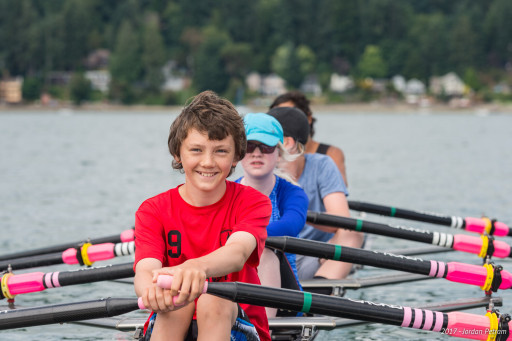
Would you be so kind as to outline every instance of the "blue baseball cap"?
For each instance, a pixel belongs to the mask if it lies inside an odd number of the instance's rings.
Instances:
[[[269,146],[276,146],[279,142],[283,143],[283,130],[281,124],[273,117],[264,113],[249,113],[244,116],[245,130],[248,142],[250,140],[257,141]]]

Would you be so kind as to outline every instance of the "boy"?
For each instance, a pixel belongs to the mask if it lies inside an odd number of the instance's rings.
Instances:
[[[349,210],[346,198],[348,192],[341,175],[332,159],[326,155],[316,154],[303,154],[304,147],[309,137],[309,123],[306,115],[301,110],[291,107],[277,107],[272,109],[267,113],[280,121],[284,134],[284,145],[291,154],[298,154],[297,158],[293,161],[285,163],[283,167],[301,186],[307,194],[309,201],[308,210],[349,217]],[[346,277],[351,271],[352,264],[330,260],[321,260],[317,258],[297,255],[296,260],[299,280],[315,278],[341,279]],[[344,246],[358,248],[362,246],[364,237],[362,233],[318,225],[312,226],[306,225],[299,234],[300,238],[332,243]]]
[[[150,319],[147,333],[151,340],[190,340],[197,334],[197,340],[227,340],[236,335],[244,334],[245,340],[270,340],[264,307],[238,304],[210,295],[200,295],[205,280],[218,281],[237,281],[260,284],[256,270],[266,237],[266,229],[271,212],[271,207],[268,197],[251,188],[225,180],[246,153],[246,140],[243,121],[229,101],[220,98],[208,90],[198,95],[181,113],[171,125],[168,143],[170,153],[174,158],[173,167],[185,173],[185,183],[145,201],[136,213],[135,236],[136,249],[135,262],[135,291],[143,300],[146,307],[154,312]],[[155,285],[159,274],[168,274],[174,276],[171,289],[164,290]],[[173,305],[174,295],[177,299]]]

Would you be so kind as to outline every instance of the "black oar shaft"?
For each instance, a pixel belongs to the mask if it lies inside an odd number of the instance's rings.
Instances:
[[[9,329],[59,323],[97,318],[114,316],[122,314],[138,309],[138,302],[136,298],[108,298],[102,300],[56,305],[52,306],[0,311],[0,329]]]
[[[26,257],[9,260],[5,260],[0,262],[0,271],[8,270],[9,264],[13,270],[38,267],[59,264],[63,263],[62,252],[57,252],[59,253],[43,254],[44,255]]]
[[[432,214],[415,211],[387,206],[369,203],[354,201],[348,201],[349,208],[354,210],[359,211],[393,217],[406,219],[441,225],[448,226],[452,226],[452,217]]]
[[[134,276],[135,274],[133,270],[133,262],[129,263],[113,265],[108,265],[103,267],[85,268],[73,271],[60,272],[58,275],[58,279],[61,286],[73,285],[93,282],[111,280]],[[45,275],[51,276],[51,273]]]
[[[356,231],[372,233],[385,236],[398,238],[432,244],[434,233],[427,231],[397,226],[393,226],[350,218],[308,211],[307,216],[307,221],[316,224],[338,227]],[[440,245],[450,247],[453,245]]]
[[[335,260],[396,270],[403,271],[425,275],[429,275],[432,267],[431,262],[415,258],[372,251],[340,246],[332,244],[289,237],[268,237],[265,245],[285,252],[294,253],[309,256]]]
[[[213,282],[208,284],[208,293],[217,296],[231,300],[236,302],[276,308],[281,308],[285,307],[290,310],[299,311],[332,316],[363,320],[394,325],[402,325],[404,318],[404,311],[403,307],[364,301],[357,301],[339,297],[322,295],[292,290],[266,287],[244,283],[230,282],[221,283]],[[444,313],[444,324],[447,324],[447,317]]]

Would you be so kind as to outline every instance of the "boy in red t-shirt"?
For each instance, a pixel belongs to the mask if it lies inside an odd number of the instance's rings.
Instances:
[[[271,212],[271,207],[268,197],[251,188],[225,180],[246,153],[246,139],[243,120],[229,101],[220,98],[212,92],[207,91],[198,95],[181,113],[171,125],[168,142],[170,153],[174,157],[173,168],[181,170],[185,175],[185,183],[145,201],[136,212],[135,237],[136,252],[135,259],[135,291],[143,300],[145,306],[153,311],[146,333],[146,340],[190,340],[196,332],[198,340],[228,340],[241,335],[244,340],[270,340],[267,318],[263,307],[235,303],[212,295],[201,295],[204,282],[207,278],[211,281],[237,281],[260,284],[256,269],[265,243],[267,226]],[[155,283],[159,274],[168,274],[174,277],[171,289],[160,289]],[[173,296],[178,297],[174,306]]]

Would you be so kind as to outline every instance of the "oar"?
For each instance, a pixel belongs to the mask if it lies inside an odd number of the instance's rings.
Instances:
[[[492,220],[488,218],[480,218],[453,216],[447,216],[434,213],[423,212],[387,206],[364,202],[354,201],[348,201],[349,208],[353,210],[399,218],[436,224],[465,230],[482,234],[486,231],[489,235],[504,236],[512,236],[512,229],[504,223]]]
[[[308,328],[320,330],[329,330],[371,323],[372,322],[332,317],[321,316],[307,317],[285,317],[269,318],[269,327],[274,337],[282,332],[288,334],[286,340],[292,340],[289,334],[290,330],[296,329],[301,330]],[[502,297],[489,297],[485,296],[478,298],[467,298],[444,302],[437,304],[427,304],[417,308],[444,312],[448,312],[458,310],[466,310],[483,307],[487,307],[490,303],[496,306],[502,306]],[[132,332],[138,329],[142,329],[148,317],[133,317],[119,316],[117,317],[111,317],[72,322],[73,324],[77,324],[85,326],[113,329],[126,332]],[[293,340],[300,339],[298,334]]]
[[[205,285],[207,293],[236,302],[330,316],[348,318],[444,333],[449,335],[471,339],[481,339],[490,334],[500,334],[509,328],[509,323],[494,313],[484,316],[459,312],[445,313],[440,312],[358,300],[309,293],[292,290],[275,288],[236,282],[212,282]],[[0,311],[0,329],[10,329],[114,316],[129,312],[143,307],[142,300],[134,298],[110,298],[100,300],[67,304],[51,305],[43,307]],[[159,276],[158,284],[164,287],[169,285],[169,276]]]
[[[43,248],[24,251],[17,252],[8,254],[0,255],[0,261],[9,260],[19,258],[39,255],[51,253],[61,252],[69,248],[73,248],[78,247],[86,243],[97,244],[108,243],[112,243],[129,242],[134,240],[134,228],[132,228],[122,232],[121,234],[109,236],[77,242],[72,242],[59,245],[51,246]]]
[[[464,252],[476,254],[483,258],[487,256],[494,256],[500,258],[512,257],[510,245],[502,241],[493,240],[487,236],[476,237],[459,234],[455,235],[444,233],[427,231],[408,227],[396,226],[350,218],[309,211],[307,212],[307,221],[315,224],[324,225],[386,236],[436,245]]]
[[[502,289],[510,289],[512,285],[512,274],[499,267],[488,264],[480,266],[456,262],[447,263],[431,260],[425,260],[375,251],[344,247],[338,245],[290,237],[268,237],[265,245],[286,252],[346,262],[372,266],[424,275],[431,277],[445,278],[449,281],[479,286],[486,291]]]
[[[0,271],[8,270],[9,266],[13,270],[45,266],[65,263],[66,264],[77,264],[90,266],[96,261],[106,260],[116,257],[134,254],[135,247],[133,241],[125,243],[106,243],[93,245],[85,244],[79,248],[70,248],[63,252],[54,253],[2,261],[0,263]]]
[[[92,268],[85,268],[71,271],[59,272],[48,272],[50,273],[37,272],[15,275],[8,273],[4,274],[1,279],[2,287],[0,294],[0,299],[7,298],[12,298],[17,295],[41,291],[46,289],[79,284],[124,278],[134,276],[133,266],[133,262]]]

